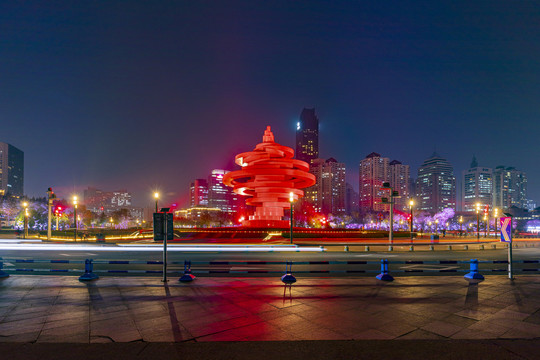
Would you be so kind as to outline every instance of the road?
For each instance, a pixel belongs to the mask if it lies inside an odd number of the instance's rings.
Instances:
[[[170,276],[175,276],[183,271],[183,264],[186,259],[192,261],[192,271],[199,276],[225,276],[246,274],[250,276],[277,276],[285,270],[284,262],[293,261],[293,273],[303,276],[372,276],[380,270],[380,259],[390,260],[390,269],[398,275],[446,275],[439,270],[452,271],[468,270],[469,264],[441,264],[440,261],[467,261],[471,259],[482,261],[503,261],[507,259],[507,249],[487,250],[449,250],[402,252],[385,252],[381,251],[365,252],[356,251],[302,252],[284,252],[276,248],[269,252],[249,252],[245,250],[234,252],[227,252],[220,250],[202,252],[203,248],[191,252],[178,251],[178,245],[170,245],[168,253],[168,270],[176,273]],[[0,244],[0,256],[4,259],[4,269],[11,272],[15,269],[45,269],[49,274],[51,269],[74,269],[80,272],[84,265],[80,263],[21,263],[14,260],[64,260],[82,262],[86,259],[94,259],[96,270],[131,271],[127,273],[114,272],[113,275],[143,275],[154,276],[163,266],[159,264],[124,263],[120,264],[99,263],[113,261],[158,262],[162,260],[162,251],[160,246],[146,247],[137,247],[108,245],[102,246],[74,244],[57,248],[48,244],[45,251],[40,244]],[[536,261],[540,259],[540,244],[535,244],[539,247],[521,247],[513,250],[516,269],[540,267],[537,263],[520,263],[520,261]],[[508,264],[480,263],[480,269],[489,274],[492,269],[499,269],[503,274]],[[426,261],[437,263],[426,264],[396,263],[405,261],[413,262]],[[153,271],[153,274],[142,273],[148,270]],[[35,270],[31,273],[42,273]],[[15,273],[29,273],[20,271]]]

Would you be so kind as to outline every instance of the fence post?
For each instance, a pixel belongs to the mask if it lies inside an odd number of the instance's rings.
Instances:
[[[193,281],[196,277],[192,274],[191,269],[191,261],[189,260],[185,260],[184,265],[184,273],[179,279],[180,282],[189,282]]]
[[[395,279],[389,274],[388,261],[387,259],[382,259],[381,262],[381,273],[375,277],[379,280],[391,282]]]
[[[0,278],[10,277],[9,276],[9,274],[3,271],[3,262],[1,257],[0,259]]]
[[[286,264],[286,268],[285,273],[281,278],[281,280],[284,284],[289,285],[290,285],[296,282],[296,278],[292,275],[292,261],[287,261]]]
[[[97,274],[93,273],[93,259],[86,259],[85,262],[85,273],[79,277],[79,281],[89,281],[98,279],[99,277]]]
[[[479,269],[478,260],[476,259],[471,259],[470,262],[470,272],[465,275],[464,276],[465,279],[471,282],[480,282],[484,280],[484,276],[479,273]]]

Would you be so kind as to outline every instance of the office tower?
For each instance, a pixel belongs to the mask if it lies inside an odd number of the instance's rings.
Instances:
[[[296,158],[311,164],[311,162],[319,157],[319,121],[315,113],[315,109],[308,109],[304,108],[301,113],[299,121],[297,122],[296,135]]]
[[[478,162],[474,156],[469,169],[462,172],[462,210],[468,212],[476,211],[476,204],[478,203],[482,205],[482,209],[485,209],[487,204],[491,209],[493,202],[492,196],[493,190],[493,170],[490,168],[482,167],[478,166]]]
[[[398,210],[408,210],[409,208],[408,202],[410,197],[409,188],[410,170],[410,166],[402,164],[399,160],[394,160],[389,163],[389,181],[390,185],[394,191],[398,191],[399,197],[394,199],[395,203],[394,207]]]
[[[387,196],[387,191],[381,191],[382,184],[389,180],[389,158],[382,158],[380,154],[373,152],[368,155],[360,162],[359,191],[360,196],[359,207],[361,212],[374,211],[389,211],[389,205],[381,203],[381,198]]]
[[[241,202],[240,195],[233,192],[231,188],[223,184],[223,175],[230,171],[219,169],[214,169],[208,179],[208,207],[220,209],[221,211],[229,213],[234,213],[238,212]]]
[[[516,169],[512,167],[497,166],[493,172],[493,181],[494,185],[493,194],[493,205],[503,210],[507,210],[513,206],[521,208],[527,208],[527,177],[525,172]]]
[[[0,142],[0,196],[6,196],[19,198],[24,196],[24,152],[10,144],[6,143]]]
[[[358,192],[356,192],[351,184],[347,183],[346,184],[346,198],[345,202],[346,214],[348,215],[352,215],[358,212],[359,210],[359,196]]]
[[[455,209],[456,205],[456,181],[453,172],[453,167],[447,160],[441,157],[435,152],[431,157],[425,160],[418,170],[418,176],[416,182],[416,202],[418,205],[417,209],[427,211],[433,214],[441,211],[446,208],[450,208]]]
[[[207,180],[203,179],[195,179],[190,185],[190,207],[208,207],[208,184]]]
[[[328,160],[318,159],[313,160],[310,169],[310,173],[314,175],[316,179],[316,184],[310,187],[305,189],[305,199],[314,207],[315,211],[325,214],[341,215],[345,214],[345,197],[346,193],[345,172],[345,164],[338,162],[333,158],[329,158]]]

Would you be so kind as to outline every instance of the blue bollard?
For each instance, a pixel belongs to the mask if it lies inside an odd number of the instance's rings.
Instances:
[[[395,279],[389,274],[388,261],[387,259],[382,259],[381,262],[381,273],[375,277],[379,280],[391,282]]]
[[[1,257],[0,260],[0,278],[5,278],[10,276],[10,275],[2,270],[3,268],[3,262]]]
[[[470,262],[470,272],[465,275],[464,274],[464,278],[470,282],[480,282],[484,280],[484,276],[479,273],[479,269],[478,260],[476,259],[471,259]]]
[[[85,273],[79,277],[79,281],[89,281],[98,279],[99,277],[97,274],[93,273],[93,259],[86,259],[85,262]]]
[[[184,265],[184,274],[180,277],[179,281],[185,283],[193,281],[196,277],[191,273],[191,261],[185,260]]]
[[[292,275],[292,261],[290,262],[286,262],[286,269],[285,273],[281,278],[281,280],[284,284],[289,285],[290,285],[296,282],[296,278]]]

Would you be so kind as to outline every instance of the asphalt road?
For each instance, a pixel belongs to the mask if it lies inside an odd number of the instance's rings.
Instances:
[[[506,261],[508,252],[506,249],[488,250],[449,250],[402,252],[356,252],[352,251],[306,252],[283,252],[276,250],[272,252],[223,252],[219,251],[205,252],[186,252],[168,251],[168,271],[172,272],[171,277],[177,276],[183,272],[183,264],[186,259],[192,261],[192,272],[198,276],[278,276],[285,271],[285,261],[293,261],[293,272],[299,276],[373,276],[380,271],[380,259],[389,259],[390,272],[396,276],[419,275],[443,275],[460,273],[465,273],[470,265],[466,263],[443,263],[450,261],[468,261],[473,258],[490,263],[480,263],[480,271],[486,274],[505,274],[507,263],[491,263],[494,261]],[[85,264],[77,263],[65,263],[17,262],[16,260],[64,260],[82,262],[86,259],[93,259],[96,263],[94,267],[100,276],[106,275],[125,276],[135,275],[160,276],[161,264],[123,263],[119,264],[99,263],[113,261],[160,262],[163,256],[161,251],[130,251],[126,248],[116,252],[104,251],[115,245],[108,245],[101,250],[97,247],[87,248],[83,245],[71,245],[59,250],[36,251],[27,246],[23,249],[6,249],[0,245],[0,255],[4,260],[4,269],[10,273],[48,273],[52,270],[76,270],[71,275],[82,272]],[[521,247],[513,250],[514,269],[533,269],[540,268],[540,264],[532,262],[540,260],[540,247]],[[538,271],[515,272],[518,275],[523,273],[538,274]],[[16,269],[34,269],[34,271],[13,271]],[[420,261],[434,262],[421,265]],[[154,273],[143,273],[151,270]],[[110,270],[115,272],[103,273]],[[118,272],[127,270],[127,273]]]

